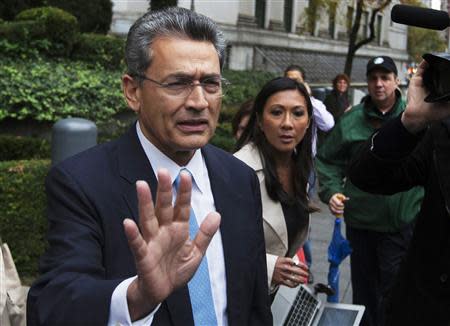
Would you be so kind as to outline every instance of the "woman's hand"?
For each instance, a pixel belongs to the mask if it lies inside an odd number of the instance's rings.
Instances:
[[[293,288],[301,284],[305,284],[307,281],[309,273],[307,265],[301,262],[295,263],[293,259],[289,257],[278,257],[275,266],[272,278],[272,285],[284,285]]]

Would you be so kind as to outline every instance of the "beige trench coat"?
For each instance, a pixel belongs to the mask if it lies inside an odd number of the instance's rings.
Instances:
[[[272,286],[272,278],[276,261],[279,256],[285,257],[286,256],[292,257],[304,243],[307,237],[310,223],[308,215],[308,227],[298,233],[291,249],[291,252],[288,252],[288,238],[287,227],[285,221],[281,204],[272,200],[269,196],[266,189],[264,178],[263,167],[260,154],[256,146],[250,143],[246,145],[233,155],[254,169],[259,179],[262,203],[263,222],[265,241],[266,255],[268,275],[268,280],[270,292],[275,291],[276,287]]]

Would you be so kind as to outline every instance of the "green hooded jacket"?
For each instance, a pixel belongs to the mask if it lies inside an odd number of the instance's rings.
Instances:
[[[367,97],[365,102],[354,107],[342,116],[340,120],[332,130],[319,150],[316,159],[316,166],[320,184],[319,196],[322,201],[327,204],[334,193],[342,193],[350,198],[345,204],[344,216],[346,224],[354,228],[365,229],[381,232],[395,232],[399,230],[406,224],[414,220],[419,211],[423,195],[423,187],[415,187],[405,192],[395,194],[390,196],[370,194],[362,191],[352,184],[346,177],[346,170],[351,159],[372,134],[388,120],[397,116],[405,109],[405,103],[401,98],[400,92],[397,92],[397,100],[392,110],[383,115]]]

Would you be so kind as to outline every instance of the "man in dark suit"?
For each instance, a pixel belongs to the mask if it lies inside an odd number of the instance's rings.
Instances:
[[[31,288],[28,299],[28,325],[37,325],[179,325],[268,325],[272,323],[269,305],[259,184],[253,171],[231,155],[207,144],[215,130],[220,110],[224,81],[221,76],[225,45],[222,34],[210,19],[182,8],[171,8],[163,11],[147,13],[132,26],[128,35],[126,49],[127,74],[123,77],[124,94],[129,107],[138,115],[138,122],[120,139],[91,149],[67,160],[51,170],[47,179],[49,231],[49,248],[42,258],[41,267],[42,276]]]

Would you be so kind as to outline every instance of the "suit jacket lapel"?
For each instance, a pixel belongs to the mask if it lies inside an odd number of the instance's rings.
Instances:
[[[207,167],[216,210],[221,214],[221,220],[220,229],[223,247],[227,285],[227,311],[229,324],[233,324],[232,316],[239,315],[241,305],[240,305],[242,285],[237,281],[241,279],[237,266],[241,263],[237,254],[240,252],[239,243],[238,239],[242,239],[246,237],[241,226],[238,223],[239,219],[233,217],[235,214],[235,206],[236,202],[235,197],[238,190],[233,188],[228,181],[230,172],[229,170],[212,151],[212,147],[208,144],[202,150]]]
[[[135,183],[139,180],[145,180],[151,188],[152,198],[156,198],[157,180],[150,163],[142,147],[137,135],[135,124],[127,132],[119,141],[118,152],[118,167],[120,176],[124,179],[124,184],[123,193],[124,199],[131,212],[133,218],[137,223],[139,222],[138,205]],[[194,325],[188,290],[187,285],[172,293],[166,300],[168,310],[174,325],[184,326],[185,325]]]
[[[132,218],[138,223],[138,205],[135,184],[137,180],[145,180],[150,186],[153,198],[157,197],[156,196],[157,180],[153,172],[153,170],[147,157],[139,141],[136,130],[135,124],[134,124],[123,137],[119,140],[118,153],[117,152],[119,174],[124,179],[124,198],[132,214]]]

